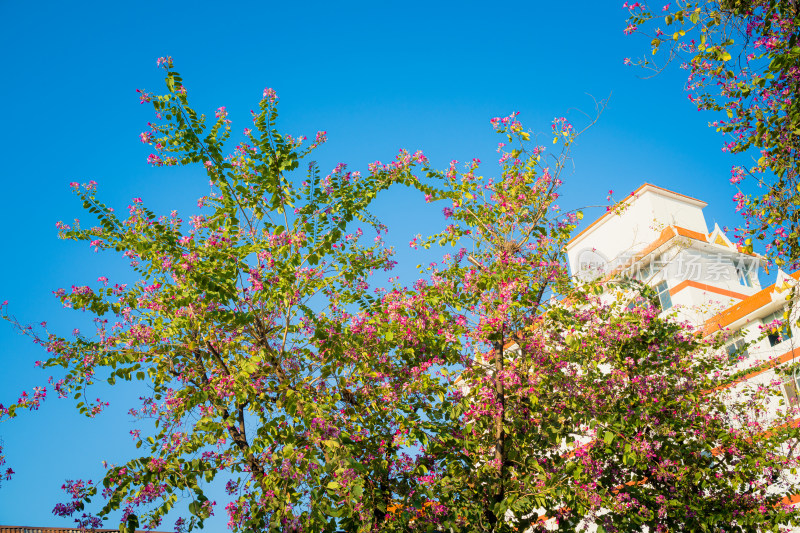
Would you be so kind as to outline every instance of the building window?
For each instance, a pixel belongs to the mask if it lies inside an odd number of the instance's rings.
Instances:
[[[653,273],[653,267],[652,263],[648,263],[648,264],[640,268],[637,276],[635,277],[639,280],[646,283],[650,277]]]
[[[740,284],[746,287],[751,287],[752,285],[748,269],[745,263],[739,263],[735,266],[738,279]]]
[[[665,254],[661,253],[663,254],[656,255],[650,266],[658,271],[660,271],[667,266],[668,262],[666,261]]]
[[[729,361],[733,363],[748,357],[748,352],[746,344],[743,339],[739,339],[725,346]]]
[[[782,386],[788,402],[793,406],[798,404],[798,389],[800,389],[798,381],[794,376],[786,376],[783,381]]]
[[[654,287],[658,295],[659,302],[662,310],[666,310],[672,307],[672,303],[667,283],[666,281],[662,281]]]
[[[767,337],[772,347],[792,337],[790,326],[784,318],[784,309],[779,309],[779,310],[763,318],[762,319],[762,323],[767,332]]]

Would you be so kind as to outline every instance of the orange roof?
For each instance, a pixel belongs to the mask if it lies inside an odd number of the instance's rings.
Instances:
[[[705,203],[700,200],[665,188],[659,187],[649,183],[644,183],[617,204],[624,203],[635,197],[638,192],[647,187],[649,187],[663,191],[672,194],[686,198],[695,202]],[[612,208],[603,214],[597,219],[567,242],[567,246],[579,238],[597,224],[615,212]]]
[[[673,225],[665,228],[656,240],[647,246],[641,251],[637,253],[631,258],[632,262],[638,261],[674,238],[681,236],[691,238],[703,242],[708,243],[708,236],[702,233],[678,226]],[[608,274],[606,280],[623,271],[626,267],[624,264]],[[738,252],[755,257],[759,257],[755,254],[746,252],[739,248]]]
[[[608,274],[605,279],[609,279],[622,272],[631,264],[646,256],[650,253],[674,238],[681,236],[692,238],[703,242],[707,242],[707,238],[704,234],[681,227],[677,226],[669,226],[663,230],[657,239],[652,243],[647,246],[641,251],[637,253],[631,258],[631,262],[627,265],[622,265]]]
[[[704,326],[704,334],[708,335],[716,331],[728,326],[734,322],[767,305],[772,302],[771,295],[775,290],[775,284],[772,284],[742,301],[732,306],[707,320]],[[791,277],[795,279],[800,279],[800,271],[792,273]]]
[[[730,382],[715,388],[714,390],[723,390],[732,387],[737,384],[748,380],[772,369],[788,361],[797,359],[800,355],[800,348],[795,348],[780,356],[769,360],[762,364],[755,366],[752,371]]]
[[[701,283],[691,280],[684,280],[669,290],[670,295],[674,295],[688,287],[696,288],[706,292],[709,292],[741,300],[748,299],[747,295],[728,290],[723,288]]]
[[[705,242],[707,242],[707,235],[677,226],[669,226],[663,230],[658,239],[643,249],[643,250],[636,255],[642,258],[673,238],[678,236],[682,236]]]
[[[781,500],[781,503],[787,505],[794,505],[800,502],[800,494],[794,494],[796,495],[788,496],[786,497]]]

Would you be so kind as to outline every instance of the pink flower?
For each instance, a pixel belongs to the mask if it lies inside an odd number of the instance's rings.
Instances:
[[[744,169],[738,166],[734,166],[731,170],[731,176],[730,180],[729,180],[731,184],[737,184],[741,182],[744,178]]]
[[[736,209],[737,211],[741,211],[744,207],[746,203],[746,198],[740,191],[733,196],[733,200],[736,204]]]
[[[144,287],[144,291],[148,293],[154,292],[162,286],[162,284],[158,282],[156,282],[152,284],[152,285]]]
[[[263,98],[268,100],[271,104],[277,101],[277,95],[275,90],[271,88],[265,88],[263,92]]]
[[[152,97],[150,93],[144,92],[136,88],[136,92],[141,94],[140,95],[140,104],[143,104],[147,102],[150,102]]]

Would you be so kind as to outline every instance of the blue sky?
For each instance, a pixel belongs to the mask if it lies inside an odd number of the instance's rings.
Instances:
[[[0,86],[5,126],[0,131],[4,196],[0,219],[6,257],[0,266],[0,301],[9,300],[9,310],[23,323],[47,322],[64,333],[85,323],[85,317],[61,308],[50,292],[58,288],[89,283],[102,275],[123,280],[129,277],[120,259],[56,238],[55,222],[84,216],[67,183],[97,180],[101,199],[120,210],[136,195],[157,212],[193,213],[195,199],[207,191],[207,179],[201,169],[152,169],[145,163],[149,150],[137,140],[152,115],[151,107],[139,105],[135,88],[162,91],[162,74],[155,66],[157,56],[172,55],[196,109],[207,113],[226,105],[236,132],[245,127],[264,87],[275,87],[281,99],[282,131],[312,137],[317,130],[327,130],[329,142],[315,155],[325,173],[341,161],[362,172],[370,161],[390,161],[401,147],[424,151],[435,165],[481,158],[484,176],[493,173],[497,140],[488,119],[518,111],[525,127],[546,132],[553,117],[566,115],[581,125],[579,109],[591,112],[594,99],[611,98],[606,112],[574,149],[574,169],[564,177],[562,208],[602,204],[610,188],[619,199],[646,181],[708,201],[707,222],[734,225],[739,222],[730,198],[736,192],[728,183],[731,157],[719,151],[723,140],[706,125],[713,117],[696,111],[682,90],[684,75],[676,65],[654,78],[643,79],[643,72],[623,65],[623,58],[649,53],[646,39],[623,36],[625,13],[619,1],[528,2],[515,5],[484,2],[306,2],[294,5],[271,2],[0,2],[0,38],[6,82]],[[101,461],[118,462],[133,452],[125,410],[141,392],[134,388],[118,392],[110,409],[92,422],[79,416],[68,402],[50,398],[40,410],[0,425],[0,438],[16,477],[0,486],[0,524],[69,526],[72,522],[51,515],[65,478],[101,478]],[[13,403],[20,391],[41,383],[47,375],[32,364],[45,355],[8,325],[0,325],[0,403]],[[405,265],[419,262],[405,250],[412,235],[425,232],[439,217],[412,191],[392,190],[377,200],[375,212],[388,226]],[[224,509],[209,530],[222,530]],[[588,222],[603,212],[599,207],[586,213]]]

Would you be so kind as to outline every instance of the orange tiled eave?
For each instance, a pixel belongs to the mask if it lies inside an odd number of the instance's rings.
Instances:
[[[637,258],[643,257],[647,255],[672,239],[678,237],[685,237],[707,243],[709,244],[708,235],[679,226],[672,225],[664,229],[656,240],[647,246],[640,252],[636,253]],[[737,252],[756,257],[758,257],[754,254],[745,252],[737,247]]]
[[[794,505],[798,503],[800,503],[800,494],[794,494],[796,495],[788,496],[782,499],[781,503],[787,505]]]
[[[777,366],[800,357],[800,348],[795,348],[778,357],[772,359],[764,363],[763,365],[755,367],[753,371],[731,382],[717,387],[713,390],[723,390],[734,386],[773,369]]]
[[[707,242],[707,235],[678,226],[670,226],[663,230],[658,239],[643,249],[637,256],[645,256],[672,239],[681,236],[687,237],[704,242]]]
[[[704,291],[722,295],[741,300],[748,299],[747,295],[710,285],[701,283],[691,280],[685,280],[668,291],[673,296],[687,287],[693,287]]]
[[[727,326],[772,302],[771,295],[775,288],[774,283],[751,296],[709,319],[705,323],[704,330],[704,334],[708,335]],[[800,271],[792,273],[791,277],[795,279],[800,279]]]
[[[671,226],[664,229],[656,240],[647,246],[641,251],[636,254],[632,260],[636,261],[646,256],[650,253],[678,236],[682,236],[687,237],[707,243],[707,238],[704,234],[690,230],[677,226]],[[606,279],[610,279],[616,274],[624,270],[625,267],[621,267],[611,272]]]

